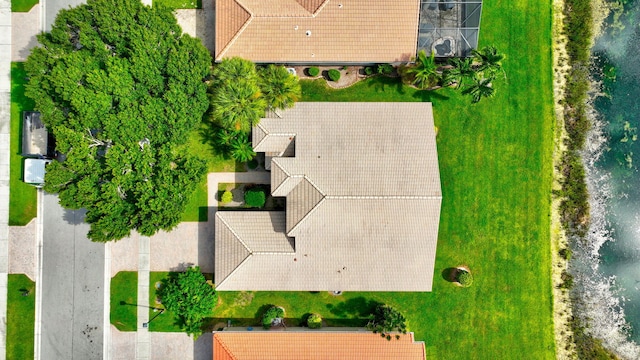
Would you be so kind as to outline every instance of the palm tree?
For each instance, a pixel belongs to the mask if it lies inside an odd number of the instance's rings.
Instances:
[[[480,64],[478,66],[478,71],[487,72],[488,77],[492,77],[498,73],[503,71],[501,61],[505,58],[504,54],[499,53],[497,49],[493,46],[486,46],[479,51],[475,50],[472,51],[476,61]]]
[[[472,65],[474,60],[471,58],[453,58],[448,61],[452,67],[452,68],[445,70],[443,74],[443,82],[445,85],[456,84],[456,89],[459,89],[466,80],[473,80],[476,73]]]
[[[241,79],[248,82],[257,82],[258,77],[256,68],[254,63],[248,60],[237,57],[226,58],[220,63],[213,68],[212,74],[214,79],[213,82],[213,88],[223,86],[228,83],[237,81]]]
[[[462,94],[471,95],[472,99],[472,103],[477,103],[483,98],[489,98],[495,96],[495,90],[492,86],[491,81],[492,83],[493,78],[487,78],[475,77],[473,83],[467,87],[462,91]]]
[[[253,149],[251,143],[249,142],[247,134],[238,134],[238,136],[231,141],[231,155],[236,161],[241,162],[247,162],[253,159],[256,154]]]
[[[292,107],[301,97],[301,88],[299,83],[297,77],[291,74],[282,66],[278,66],[271,64],[266,67],[261,69],[259,73],[259,85],[261,89],[263,98],[271,109],[284,109]]]
[[[235,81],[226,83],[213,90],[214,92],[211,97],[212,113],[213,120],[225,129],[235,131],[240,131],[246,133],[250,131],[252,126],[257,124],[264,113],[266,106],[265,100],[261,97],[261,93],[257,84],[242,80]]]
[[[413,76],[413,84],[420,89],[426,89],[434,85],[437,80],[437,66],[435,62],[435,56],[433,52],[429,58],[423,49],[418,54],[415,65],[413,67],[409,67],[406,71],[408,74]]]

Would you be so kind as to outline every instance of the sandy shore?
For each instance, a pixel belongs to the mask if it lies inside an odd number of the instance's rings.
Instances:
[[[573,335],[570,322],[573,313],[568,290],[558,288],[562,282],[561,277],[563,270],[567,269],[568,261],[559,256],[559,250],[568,247],[567,239],[564,232],[560,218],[559,206],[562,199],[553,197],[552,200],[550,233],[551,237],[553,301],[554,329],[557,359],[577,359],[575,344],[572,340]],[[567,76],[570,69],[566,47],[567,43],[567,38],[563,31],[564,14],[563,16],[564,0],[553,0],[553,73],[554,95],[554,108],[556,119],[556,134],[554,144],[553,161],[554,177],[553,189],[558,191],[561,187],[560,182],[562,175],[558,170],[565,149],[564,140],[567,136],[564,127],[564,108],[562,104]]]

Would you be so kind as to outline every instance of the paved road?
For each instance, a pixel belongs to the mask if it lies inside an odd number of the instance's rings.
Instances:
[[[104,280],[105,248],[104,244],[90,242],[85,236],[90,226],[83,222],[84,211],[71,211],[62,209],[59,205],[57,196],[45,193],[43,202],[44,210],[43,228],[42,291],[41,342],[40,351],[41,359],[80,359],[84,360],[99,359],[103,357],[104,313]]]

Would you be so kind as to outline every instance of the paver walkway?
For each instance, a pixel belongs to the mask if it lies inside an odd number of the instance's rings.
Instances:
[[[24,274],[34,281],[36,280],[36,275],[37,229],[38,219],[34,218],[25,226],[9,226],[9,267],[8,272],[11,274]]]
[[[11,34],[12,21],[11,16],[11,0],[0,0],[0,360],[4,360],[6,356],[6,313],[8,257],[8,245],[9,229],[8,225],[9,213],[9,185],[10,173],[9,169],[10,159],[10,102]]]
[[[136,352],[136,358],[139,360],[145,360],[150,359],[150,354],[149,335],[148,328],[144,326],[149,320],[149,288],[150,254],[149,237],[144,236],[140,236],[139,241],[139,256],[138,279],[137,313]]]

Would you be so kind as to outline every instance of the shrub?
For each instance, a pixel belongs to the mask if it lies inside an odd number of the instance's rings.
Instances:
[[[388,305],[380,304],[376,306],[373,314],[371,314],[369,323],[367,325],[367,329],[371,330],[374,333],[378,333],[384,338],[391,339],[390,332],[399,332],[406,335],[407,330],[405,322],[406,320],[402,314]],[[395,338],[399,340],[399,337]]]
[[[372,75],[373,73],[373,68],[371,66],[367,66],[366,68],[365,66],[364,73],[367,75]]]
[[[573,276],[570,274],[565,270],[563,270],[561,274],[561,278],[562,282],[559,286],[559,288],[564,289],[570,289],[573,287],[574,281]]]
[[[320,71],[318,67],[311,67],[307,69],[309,76],[315,77],[319,75]]]
[[[468,287],[472,285],[473,281],[473,277],[472,277],[471,273],[468,272],[464,270],[460,270],[457,275],[457,281],[460,285],[464,287]]]
[[[568,261],[571,259],[572,252],[571,250],[567,248],[564,248],[559,251],[559,255],[564,259]]]
[[[394,67],[390,64],[381,64],[377,66],[377,70],[378,74],[387,75],[392,73],[394,69]]]
[[[233,194],[231,193],[232,192],[227,190],[225,191],[224,191],[221,197],[221,202],[224,203],[228,203],[232,201],[233,199]]]
[[[262,324],[265,329],[270,329],[272,325],[274,320],[278,318],[283,318],[285,313],[283,307],[273,306],[267,310],[264,314],[262,318]]]
[[[320,315],[315,313],[309,316],[307,320],[307,324],[310,329],[318,329],[322,327],[322,319]]]
[[[335,69],[332,69],[328,71],[328,73],[329,79],[332,81],[337,81],[339,80],[341,76],[340,71],[339,71]]]
[[[266,196],[263,190],[248,190],[245,194],[244,198],[246,206],[260,208],[264,206],[266,200]]]

